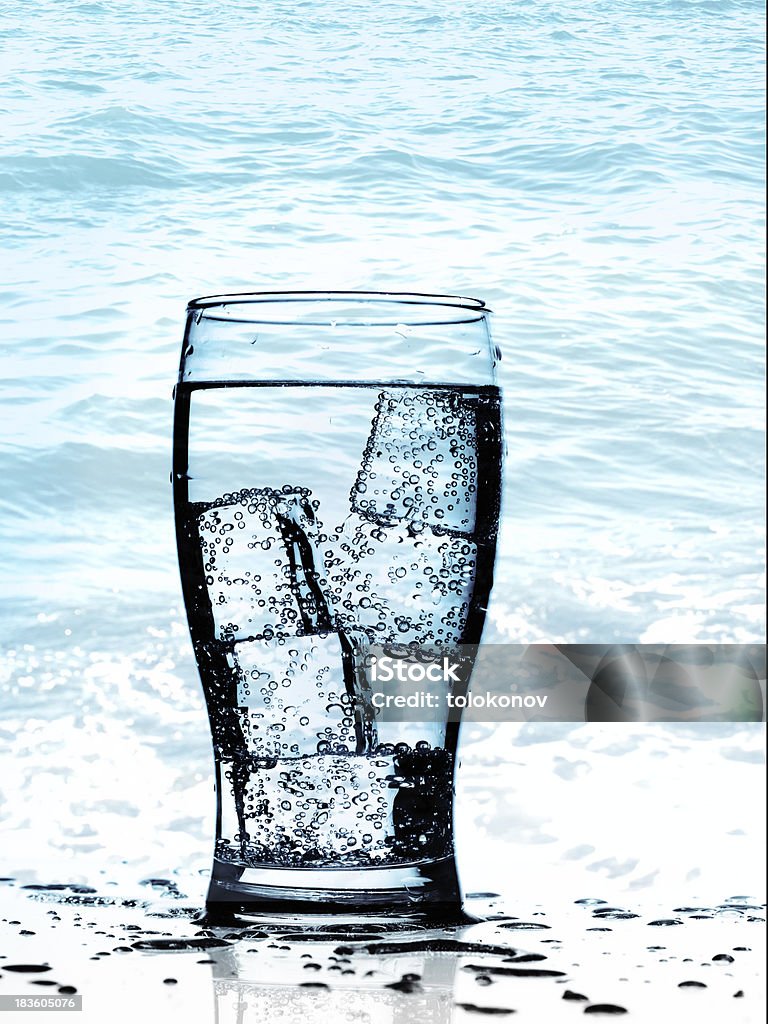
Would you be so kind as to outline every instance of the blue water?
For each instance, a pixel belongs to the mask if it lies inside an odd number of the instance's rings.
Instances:
[[[0,4],[4,53],[0,187],[2,206],[2,453],[3,784],[9,857],[37,868],[71,857],[70,876],[121,859],[150,871],[209,863],[212,811],[209,742],[180,600],[169,489],[171,402],[186,300],[217,291],[315,288],[401,290],[478,295],[492,306],[505,395],[508,455],[502,546],[487,637],[511,641],[746,642],[763,640],[763,9],[749,0],[562,0],[558,2],[280,2],[131,0],[87,3],[31,0]],[[513,725],[474,739],[465,758],[467,833],[501,842],[498,871],[513,863],[556,876],[580,896],[706,883],[722,898],[758,879],[761,726],[615,731],[571,725],[546,734]],[[468,870],[484,888],[486,869],[468,855]]]
[[[494,616],[499,635],[510,639],[743,640],[761,638],[763,97],[760,3],[424,4],[142,3],[5,4],[6,94],[0,174],[4,215],[3,333],[4,547],[12,582],[11,632],[24,628],[39,605],[68,619],[76,607],[119,632],[128,612],[163,616],[178,601],[168,503],[169,402],[186,299],[210,291],[318,287],[431,290],[480,295],[495,310],[508,424],[506,535]]]

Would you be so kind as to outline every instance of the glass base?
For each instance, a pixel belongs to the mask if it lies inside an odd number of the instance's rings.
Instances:
[[[206,923],[232,922],[240,919],[244,925],[257,920],[286,920],[286,916],[301,915],[304,924],[321,917],[341,924],[340,917],[350,921],[379,919],[390,924],[398,920],[410,926],[422,923],[426,925],[471,923],[473,919],[463,912],[457,874],[453,856],[437,861],[382,867],[308,869],[304,868],[250,867],[215,859],[206,905]]]

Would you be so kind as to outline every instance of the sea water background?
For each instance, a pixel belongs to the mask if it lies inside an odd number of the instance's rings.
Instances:
[[[3,680],[0,718],[3,872],[41,880],[129,879],[209,866],[213,831],[210,742],[180,601],[169,486],[171,399],[186,299],[212,291],[317,288],[447,291],[482,296],[494,310],[509,438],[501,554],[488,637],[498,641],[762,641],[762,426],[763,4],[730,0],[399,2],[66,2],[0,2],[4,66],[0,190],[2,198],[2,422]],[[662,904],[756,892],[762,876],[763,726],[638,727],[476,727],[465,736],[459,807],[460,855],[466,885],[550,900],[589,897]],[[285,461],[291,463],[291,423],[285,423]]]

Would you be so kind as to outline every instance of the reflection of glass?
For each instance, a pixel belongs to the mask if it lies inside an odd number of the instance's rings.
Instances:
[[[354,1020],[358,1024],[447,1024],[452,1020],[458,959],[455,955],[431,956],[424,954],[355,958],[333,956],[334,943],[329,943],[321,950],[318,943],[311,943],[311,959],[303,959],[295,946],[280,959],[273,955],[266,971],[261,952],[250,957],[232,946],[211,953],[216,1024],[288,1024]],[[386,987],[400,982],[403,977],[417,978],[418,982],[406,993]],[[324,968],[321,973],[305,969],[306,963],[322,962]],[[350,970],[349,963],[355,964],[354,975]],[[327,967],[337,968],[332,974]]]
[[[479,642],[491,585],[499,509],[501,457],[500,401],[485,308],[478,300],[436,296],[307,293],[215,297],[190,303],[176,399],[173,476],[180,566],[190,629],[208,706],[216,762],[218,806],[216,848],[209,903],[233,910],[369,908],[456,910],[459,899],[452,842],[452,791],[457,725],[377,722],[361,666],[371,644],[438,648]]]

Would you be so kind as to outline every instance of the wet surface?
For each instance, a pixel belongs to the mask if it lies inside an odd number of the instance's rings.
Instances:
[[[702,1010],[696,1000],[706,991],[707,1013],[720,1013],[730,1021],[762,1020],[762,957],[765,907],[748,897],[730,897],[713,906],[617,907],[589,896],[550,906],[515,903],[520,921],[506,915],[504,899],[493,894],[474,894],[466,908],[481,921],[463,925],[415,927],[380,921],[279,920],[222,927],[206,924],[200,908],[186,893],[184,880],[138,880],[123,898],[103,897],[96,885],[5,879],[0,922],[0,993],[27,994],[45,991],[83,995],[83,1020],[127,1021],[162,1011],[164,1019],[239,1024],[328,1021],[447,1024],[481,1016],[556,1021],[582,1012],[594,1017],[628,1015],[637,1020],[657,1020]],[[648,927],[674,922],[661,945],[650,941]],[[611,919],[611,930],[594,929],[595,919]],[[149,890],[155,899],[142,901],[137,894]]]

